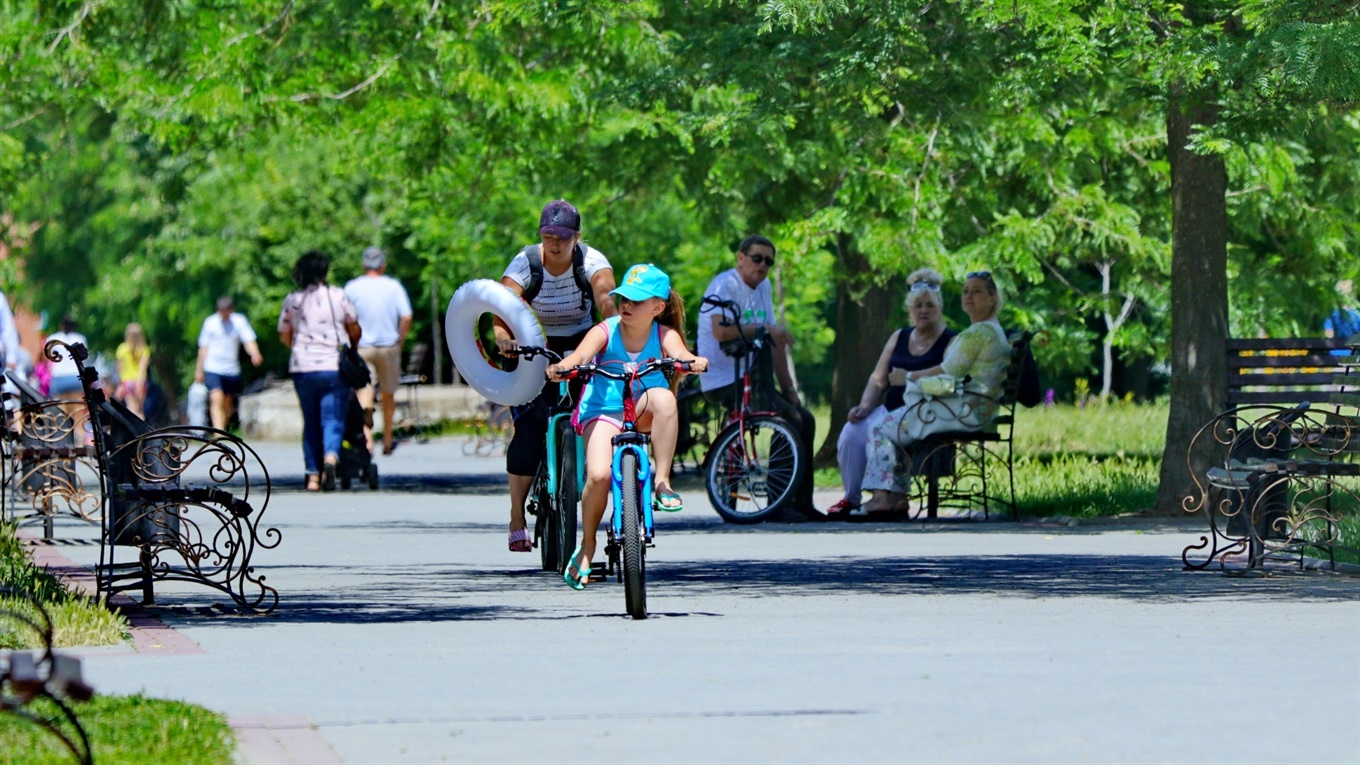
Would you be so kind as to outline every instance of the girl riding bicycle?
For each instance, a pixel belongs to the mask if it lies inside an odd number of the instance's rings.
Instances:
[[[671,289],[669,277],[655,265],[641,264],[628,269],[621,286],[609,293],[620,297],[619,314],[592,327],[575,351],[547,369],[548,378],[558,382],[567,376],[569,368],[585,363],[624,366],[654,358],[668,357],[691,362],[692,372],[704,372],[709,361],[690,352],[683,337],[684,309],[682,298]],[[623,431],[623,383],[597,376],[586,386],[575,414],[575,425],[586,441],[585,484],[582,499],[583,538],[568,564],[563,578],[575,589],[583,588],[590,574],[598,530],[611,489],[613,438]],[[676,398],[662,372],[652,372],[635,381],[637,430],[651,433],[655,472],[655,508],[665,511],[676,512],[683,508],[681,497],[672,489],[670,476],[679,426]]]

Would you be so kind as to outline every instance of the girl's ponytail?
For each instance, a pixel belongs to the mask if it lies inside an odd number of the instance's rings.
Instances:
[[[666,302],[666,307],[657,319],[660,324],[667,326],[676,331],[688,349],[688,344],[685,340],[685,323],[686,317],[683,299],[676,290],[672,288]]]

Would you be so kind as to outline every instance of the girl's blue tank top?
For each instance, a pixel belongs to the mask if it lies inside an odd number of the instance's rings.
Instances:
[[[660,325],[654,322],[651,334],[641,352],[637,354],[635,362],[626,351],[620,328],[620,317],[616,316],[602,321],[608,338],[605,347],[597,356],[594,363],[608,366],[613,371],[622,371],[628,364],[645,361],[663,356],[660,340]],[[582,423],[603,414],[615,414],[623,412],[623,382],[595,376],[584,389],[578,409],[577,420]],[[661,371],[653,371],[634,382],[634,397],[639,399],[644,391],[653,388],[666,388],[669,382]]]

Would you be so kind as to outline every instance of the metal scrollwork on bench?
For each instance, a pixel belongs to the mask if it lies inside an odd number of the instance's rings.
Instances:
[[[39,602],[10,588],[0,587],[0,597],[18,598],[29,603],[36,618],[17,608],[7,607],[0,600],[0,616],[23,625],[38,635],[42,645],[37,657],[25,650],[9,651],[0,670],[0,713],[9,713],[34,723],[58,737],[80,764],[89,765],[94,761],[87,734],[68,702],[84,702],[93,697],[93,689],[83,680],[80,659],[53,652],[53,626],[50,616]],[[47,716],[34,711],[31,704],[38,699],[46,699],[60,715]]]
[[[152,432],[112,450],[107,458],[112,466],[125,465],[128,472],[109,488],[115,498],[110,509],[113,544],[137,546],[140,551],[138,564],[108,565],[107,584],[112,589],[150,588],[148,579],[194,581],[226,593],[245,610],[269,612],[277,605],[278,594],[250,564],[256,549],[272,549],[281,542],[281,533],[272,527],[261,530],[258,524],[271,496],[267,476],[258,455],[243,442],[212,428],[182,427]],[[206,475],[208,485],[192,485],[193,477]],[[147,601],[155,597],[147,590]]]
[[[5,414],[0,430],[4,451],[4,490],[5,516],[20,526],[43,524],[44,538],[51,539],[54,532],[53,521],[59,517],[70,517],[90,524],[99,524],[102,504],[93,447],[87,443],[89,435],[88,420],[76,416],[72,408],[81,408],[80,403],[47,400],[20,379],[7,380],[19,393],[4,392]]]
[[[1360,508],[1360,497],[1357,493],[1360,464],[1354,460],[1360,436],[1360,421],[1337,410],[1313,408],[1307,402],[1297,406],[1246,406],[1227,411],[1207,424],[1193,437],[1188,457],[1195,488],[1181,503],[1187,513],[1206,513],[1210,532],[1181,552],[1185,567],[1200,570],[1216,562],[1223,568],[1235,562],[1256,570],[1272,559],[1287,559],[1302,564],[1306,550],[1321,551],[1334,564],[1334,552],[1342,543],[1338,523],[1342,513]],[[1206,454],[1217,454],[1207,470],[1195,463]]]
[[[141,590],[143,604],[155,604],[154,581],[182,581],[200,584],[228,595],[243,611],[268,613],[278,605],[278,594],[253,567],[252,559],[257,550],[276,548],[282,539],[278,529],[260,526],[271,492],[268,474],[259,455],[237,436],[213,428],[186,426],[153,429],[116,400],[108,400],[99,386],[97,371],[84,365],[89,353],[81,344],[48,343],[49,359],[66,353],[77,363],[84,392],[84,413],[94,425],[91,434],[103,508],[100,559],[96,573],[100,593],[106,597],[121,591]],[[136,562],[117,562],[119,547],[137,548]]]

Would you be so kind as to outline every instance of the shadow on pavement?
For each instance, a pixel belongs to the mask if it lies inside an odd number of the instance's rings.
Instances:
[[[649,591],[686,598],[701,608],[707,596],[793,597],[838,594],[893,596],[957,594],[1028,598],[1090,597],[1168,603],[1202,600],[1349,602],[1360,598],[1360,585],[1355,578],[1315,572],[1279,573],[1269,577],[1238,577],[1216,572],[1188,572],[1173,558],[1142,556],[1031,555],[1024,556],[881,558],[842,558],[819,560],[658,561],[648,568]],[[533,569],[477,570],[441,564],[372,569],[358,582],[355,570],[342,566],[270,567],[276,576],[291,568],[308,569],[310,574],[327,576],[335,585],[323,591],[283,590],[279,607],[266,621],[286,623],[386,623],[613,617],[619,614],[567,612],[557,603],[544,609],[456,602],[464,596],[480,597],[511,591],[553,590],[564,587],[555,575]],[[213,625],[259,626],[256,619],[222,619]],[[623,610],[621,586],[611,580],[590,586],[608,588],[619,595],[619,612]],[[682,616],[722,616],[706,610],[657,615]],[[195,612],[172,608],[155,610],[194,618]]]

